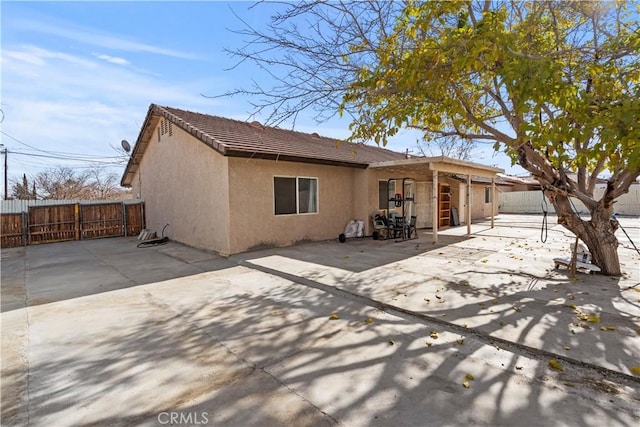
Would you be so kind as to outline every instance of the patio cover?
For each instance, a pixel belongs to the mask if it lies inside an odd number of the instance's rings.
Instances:
[[[399,175],[406,175],[410,173],[422,175],[427,175],[431,174],[432,178],[433,239],[434,243],[438,241],[438,178],[440,173],[459,174],[467,176],[467,187],[465,209],[465,215],[467,227],[467,234],[471,234],[471,212],[469,200],[471,188],[471,177],[474,176],[486,177],[491,179],[491,189],[492,193],[491,204],[491,227],[494,227],[495,181],[495,179],[498,173],[504,173],[503,169],[484,165],[477,163],[450,158],[442,156],[436,157],[423,157],[379,162],[370,164],[368,168],[377,169],[383,169]]]

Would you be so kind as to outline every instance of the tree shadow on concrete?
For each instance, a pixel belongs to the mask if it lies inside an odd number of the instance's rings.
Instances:
[[[258,258],[275,254],[296,260],[315,263],[320,262],[326,266],[358,273],[410,258],[422,253],[439,249],[450,245],[468,240],[469,236],[441,236],[438,243],[432,243],[430,234],[423,229],[417,231],[419,239],[399,240],[392,239],[386,240],[374,240],[369,236],[361,238],[347,239],[346,243],[340,243],[338,239],[321,242],[310,242],[288,247],[249,252],[232,256],[231,260],[244,260]]]
[[[46,346],[31,350],[35,357],[30,368],[30,422],[34,424],[156,425],[161,412],[206,413],[211,425],[368,425],[583,425],[628,425],[638,420],[627,400],[630,391],[611,385],[611,389],[573,387],[584,373],[570,366],[561,374],[549,370],[545,361],[491,346],[481,334],[460,334],[460,329],[448,330],[443,323],[434,323],[366,306],[359,302],[279,279],[275,285],[264,285],[257,274],[255,284],[211,280],[207,286],[189,293],[192,297],[177,298],[152,286],[146,288],[145,303],[128,310],[127,318],[100,322],[72,333],[49,339]],[[537,321],[523,310],[499,313],[501,319],[512,323]],[[485,294],[481,291],[452,283],[449,292]],[[588,371],[593,384],[608,384],[602,375]],[[465,317],[470,309],[482,314],[476,306],[460,310]],[[123,292],[123,304],[132,297]],[[447,312],[447,317],[456,318],[456,312]],[[632,393],[637,405],[637,388]],[[469,372],[475,379],[464,379]],[[501,293],[499,287],[488,292]],[[549,327],[560,326],[559,320]]]

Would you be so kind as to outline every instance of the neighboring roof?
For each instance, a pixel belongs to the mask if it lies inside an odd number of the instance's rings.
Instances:
[[[530,186],[539,187],[540,183],[536,179],[531,176],[515,176],[503,174],[498,174],[498,177],[506,181],[511,182],[515,184],[529,185]]]
[[[224,156],[303,162],[365,168],[371,163],[405,158],[405,154],[370,145],[349,143],[335,139],[283,129],[263,126],[257,122],[251,123],[151,104],[130,159],[121,180],[121,185],[128,186],[148,145],[160,118],[164,118],[195,137]]]
[[[471,179],[472,183],[485,184],[491,184],[491,178],[484,176],[473,176],[472,174]],[[497,174],[494,180],[495,185],[506,186],[512,187],[514,184],[505,179],[499,176],[502,174]],[[462,182],[466,182],[467,178],[463,175],[457,174],[452,177],[455,179]]]

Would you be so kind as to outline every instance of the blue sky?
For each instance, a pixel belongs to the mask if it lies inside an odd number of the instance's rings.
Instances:
[[[240,87],[248,87],[252,78],[261,81],[266,78],[249,64],[227,71],[235,62],[222,49],[243,46],[244,40],[229,30],[242,28],[242,24],[234,13],[250,24],[258,27],[269,18],[268,7],[251,8],[252,2],[23,2],[2,1],[0,5],[1,23],[1,106],[4,113],[1,141],[9,151],[9,177],[16,180],[24,173],[31,176],[48,167],[66,165],[81,168],[91,164],[90,160],[108,165],[116,154],[110,145],[118,146],[122,139],[135,142],[150,102],[247,121],[251,108],[248,98],[209,99],[200,94],[215,95]],[[335,119],[327,123],[315,124],[312,112],[306,117],[299,117],[295,130],[339,138],[348,137],[348,121]],[[473,156],[476,161],[509,169],[510,161],[502,155],[496,156],[488,146],[481,146]],[[416,153],[416,135],[405,133],[395,138],[387,148],[403,152],[407,147]],[[66,157],[73,157],[82,161],[62,160]],[[513,173],[522,173],[522,169],[513,169]]]

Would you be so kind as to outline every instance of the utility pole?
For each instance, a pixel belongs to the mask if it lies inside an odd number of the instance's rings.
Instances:
[[[1,149],[0,153],[4,154],[4,200],[8,200],[8,163],[7,159],[8,151],[6,147],[2,144],[0,144]]]

